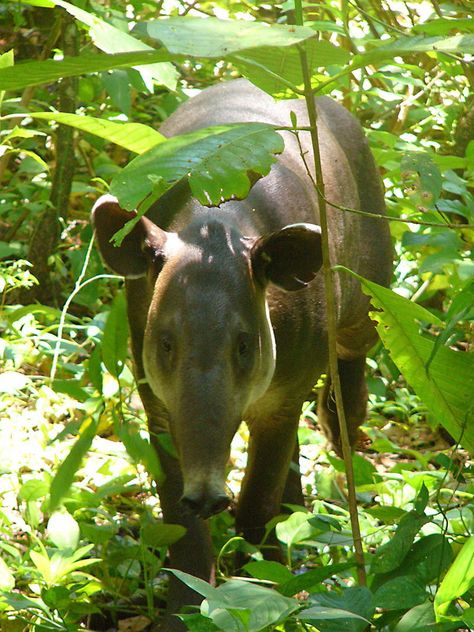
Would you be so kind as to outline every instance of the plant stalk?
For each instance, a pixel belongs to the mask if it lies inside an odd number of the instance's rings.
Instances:
[[[324,282],[328,335],[329,367],[332,385],[334,392],[340,429],[341,444],[344,460],[347,484],[349,509],[357,567],[359,585],[366,586],[365,563],[358,517],[354,475],[351,449],[345,415],[338,366],[336,342],[336,310],[333,289],[333,274],[330,257],[326,201],[317,128],[317,113],[311,83],[311,78],[305,50],[300,48],[300,59],[304,83],[304,91],[310,125],[310,131],[314,160],[316,188],[320,217]],[[297,25],[303,25],[302,0],[294,0],[295,8],[295,20]]]

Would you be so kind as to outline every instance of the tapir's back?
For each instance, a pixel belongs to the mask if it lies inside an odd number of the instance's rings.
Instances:
[[[325,187],[325,198],[334,206],[328,205],[328,212],[332,262],[344,265],[365,277],[384,285],[388,285],[391,269],[391,248],[388,227],[386,221],[364,217],[341,209],[346,208],[360,209],[370,213],[384,213],[384,200],[378,172],[359,123],[346,109],[327,97],[316,98],[318,114],[318,129]],[[222,205],[221,210],[249,215],[252,210],[255,232],[276,230],[289,223],[305,222],[319,223],[317,196],[311,178],[314,172],[310,132],[299,132],[299,141],[292,132],[282,132],[285,142],[285,150],[268,176],[257,182],[244,202],[231,201]],[[290,112],[296,113],[298,127],[307,127],[309,124],[304,100],[277,101],[246,80],[241,79],[219,84],[202,92],[181,106],[162,126],[160,131],[167,136],[186,133],[208,126],[241,122],[266,122],[279,127],[291,127]],[[355,340],[363,353],[373,340],[372,327],[367,325],[368,299],[361,293],[358,281],[343,272],[335,276],[336,303],[339,311],[338,318],[342,347],[346,346],[344,329],[351,339],[347,346],[353,346]],[[321,287],[323,276],[319,273],[320,282],[315,285]],[[249,230],[244,221],[243,232]]]

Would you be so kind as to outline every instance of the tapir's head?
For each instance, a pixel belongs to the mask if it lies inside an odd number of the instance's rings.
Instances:
[[[317,226],[306,224],[291,225],[270,234],[249,238],[227,223],[215,219],[218,214],[200,216],[178,233],[164,231],[145,217],[141,218],[118,248],[112,245],[111,238],[133,215],[121,209],[115,197],[103,196],[93,208],[93,220],[102,257],[114,271],[127,277],[147,277],[149,305],[144,334],[143,360],[146,377],[153,392],[164,404],[169,414],[171,432],[179,458],[184,480],[182,501],[198,515],[206,517],[223,509],[229,503],[224,491],[226,466],[232,439],[248,407],[261,398],[270,385],[275,367],[275,344],[266,299],[266,288],[270,282],[288,291],[303,289],[321,266],[320,230]]]

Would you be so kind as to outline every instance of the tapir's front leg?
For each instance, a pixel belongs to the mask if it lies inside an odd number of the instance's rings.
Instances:
[[[248,451],[248,462],[239,500],[236,517],[237,527],[248,541],[257,544],[261,542],[265,533],[265,524],[280,512],[280,506],[296,444],[296,436],[301,407],[301,402],[287,410],[280,410],[265,420],[259,419],[249,423],[250,437]],[[265,557],[279,559],[279,551],[268,549]]]
[[[178,463],[162,446],[159,435],[153,435],[152,440],[165,473],[165,480],[159,485],[159,494],[164,522],[183,525],[187,530],[185,536],[170,547],[170,566],[186,572],[210,582],[214,579],[213,557],[212,544],[208,527],[206,521],[196,517],[180,504],[179,499],[182,493],[182,478]],[[171,575],[167,600],[167,613],[165,619],[158,628],[162,632],[175,632],[188,629],[173,614],[180,611],[183,605],[199,604],[202,600],[201,596],[189,588],[175,577]]]

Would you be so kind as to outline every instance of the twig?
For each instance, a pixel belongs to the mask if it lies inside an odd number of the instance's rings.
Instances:
[[[50,375],[50,381],[54,381],[56,375],[59,356],[63,333],[65,325],[65,321],[70,305],[77,294],[88,284],[101,278],[119,279],[123,278],[116,275],[104,274],[97,275],[87,280],[83,283],[82,282],[87,270],[94,242],[94,237],[92,237],[87,249],[82,268],[71,293],[66,300],[62,309],[58,327],[57,338],[54,350],[51,370]]]
[[[311,130],[311,138],[314,156],[317,195],[320,215],[323,267],[328,337],[330,375],[334,391],[339,422],[341,441],[346,473],[349,509],[352,529],[359,585],[366,586],[365,562],[357,509],[357,501],[355,491],[355,482],[350,444],[344,409],[338,366],[336,342],[336,310],[334,302],[333,283],[333,276],[330,257],[326,202],[324,195],[324,187],[317,127],[317,115],[311,82],[311,78],[305,50],[301,47],[299,51],[304,81],[304,89],[306,102]],[[303,25],[302,0],[294,0],[295,12],[295,20],[298,25]]]

